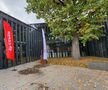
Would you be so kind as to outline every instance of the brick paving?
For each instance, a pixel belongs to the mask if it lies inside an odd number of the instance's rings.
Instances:
[[[95,70],[91,70],[86,68],[75,67],[55,65],[47,65],[49,66],[39,68],[39,69],[41,73],[30,74],[26,75],[19,74],[18,71],[31,67],[39,63],[35,62],[31,62],[26,64],[20,65],[16,67],[17,71],[12,71],[13,67],[5,70],[0,70],[0,90],[108,90],[108,72],[106,71]]]

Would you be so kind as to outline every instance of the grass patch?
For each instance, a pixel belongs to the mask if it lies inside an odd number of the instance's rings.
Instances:
[[[88,63],[91,62],[108,62],[108,58],[94,57],[81,57],[81,59],[79,60],[74,60],[74,59],[70,57],[66,57],[64,58],[49,58],[48,62],[49,64],[58,65],[65,65],[79,67],[83,67],[87,68],[88,67]]]

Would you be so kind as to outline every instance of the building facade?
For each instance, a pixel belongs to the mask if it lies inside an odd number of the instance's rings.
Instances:
[[[42,23],[38,24],[32,24],[32,26],[37,28],[40,29],[44,28],[45,32],[46,32],[47,44],[49,48],[49,57],[67,57],[71,56],[71,41],[68,41],[64,39],[63,40],[55,39],[54,38],[50,36],[50,32],[51,34],[49,27],[48,29],[48,25],[45,23]],[[108,21],[104,23],[102,23],[106,26],[102,29],[103,31],[104,36],[102,37],[98,40],[93,40],[89,42],[87,42],[86,46],[83,46],[80,42],[80,50],[81,56],[91,56],[104,57],[108,58]]]
[[[0,68],[5,68],[10,67],[16,65],[22,64],[28,62],[36,60],[40,58],[42,46],[42,31],[38,29],[34,28],[29,25],[24,23],[17,19],[11,16],[10,16],[7,14],[0,11]],[[11,25],[14,35],[14,39],[15,55],[15,62],[12,61],[7,59],[6,57],[5,46],[4,30],[3,27],[3,20],[5,20]]]
[[[39,59],[42,53],[43,44],[42,35],[42,28],[45,32],[47,44],[47,47],[49,55],[49,57],[70,57],[71,55],[71,41],[56,39],[49,34],[51,33],[50,29],[46,23],[29,24],[31,25],[26,24],[19,20],[7,14],[0,11],[0,68],[6,68],[17,65],[32,61]],[[102,29],[105,35],[98,40],[93,40],[87,43],[86,46],[83,46],[80,42],[80,48],[81,56],[93,56],[104,57],[108,57],[108,22],[104,22],[105,28]],[[14,62],[6,58],[6,54],[4,33],[3,24],[3,20],[6,20],[11,26],[13,30],[14,35],[14,39],[15,55],[15,60]]]

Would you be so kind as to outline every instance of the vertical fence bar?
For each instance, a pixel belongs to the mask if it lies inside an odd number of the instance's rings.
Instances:
[[[3,68],[3,50],[2,46],[3,38],[3,30],[2,19],[3,21],[1,14],[0,16],[0,69]]]

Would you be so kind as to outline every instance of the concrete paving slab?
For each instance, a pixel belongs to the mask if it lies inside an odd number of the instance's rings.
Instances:
[[[88,64],[88,68],[92,69],[103,70],[108,71],[108,62],[91,62]]]

